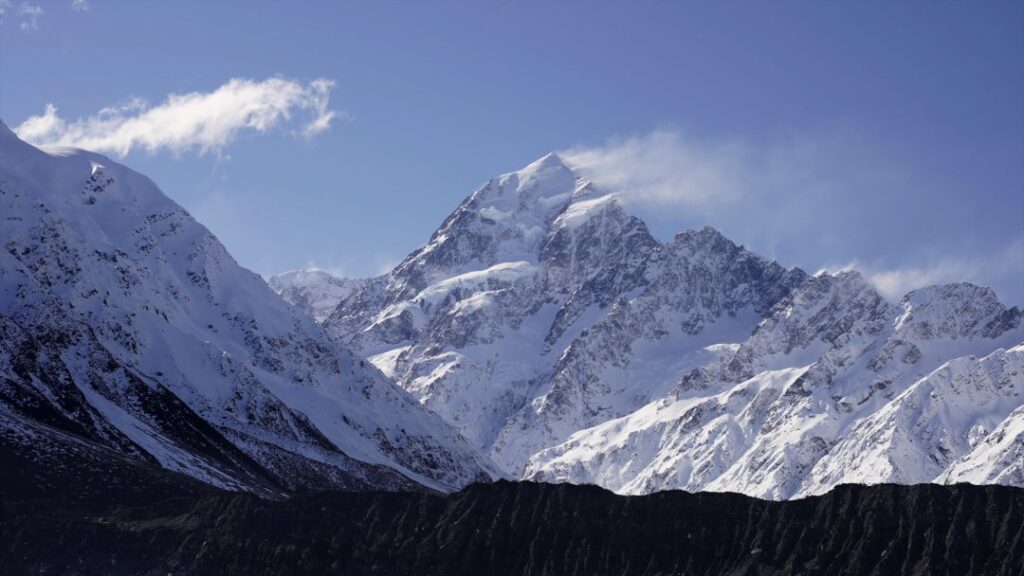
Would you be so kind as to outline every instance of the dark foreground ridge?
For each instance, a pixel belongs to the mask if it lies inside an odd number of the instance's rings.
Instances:
[[[191,479],[158,468],[79,451],[66,464],[27,457],[0,444],[0,564],[3,574],[126,575],[208,574],[252,576],[266,574],[510,575],[691,574],[752,575],[783,574],[839,574],[1020,575],[1024,569],[1024,489],[994,486],[841,486],[825,496],[790,502],[770,502],[735,494],[669,492],[626,498],[595,487],[505,482],[473,485],[451,496],[420,493],[322,493],[278,501],[212,489]]]

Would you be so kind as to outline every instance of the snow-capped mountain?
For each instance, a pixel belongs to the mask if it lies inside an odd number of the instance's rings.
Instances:
[[[665,246],[653,238],[642,221],[626,213],[615,197],[579,178],[553,153],[516,172],[494,179],[463,202],[423,248],[410,255],[390,274],[373,280],[344,301],[326,323],[329,330],[363,354],[500,463],[509,474],[518,475],[531,454],[566,439],[573,432],[633,411],[672,387],[678,373],[700,359],[708,344],[735,340],[750,332],[762,315],[805,276],[757,257],[710,229],[682,234]]]
[[[689,374],[678,389],[630,415],[575,434],[567,442],[534,455],[525,474],[533,479],[600,483],[623,493],[641,493],[671,488],[741,492],[766,498],[785,498],[825,492],[840,483],[916,483],[940,480],[953,462],[984,442],[1024,399],[1020,312],[1000,306],[991,291],[964,284],[911,292],[897,308],[883,302],[856,273],[814,277],[780,304],[736,351]],[[982,360],[970,355],[989,352]]]
[[[56,462],[77,450],[85,463],[110,453],[175,470],[215,485],[273,495],[318,488],[450,489],[492,476],[598,484],[625,494],[669,489],[733,491],[777,499],[822,493],[842,482],[973,482],[1024,485],[1024,321],[1020,310],[1002,305],[991,290],[963,283],[914,290],[896,304],[885,301],[857,272],[812,275],[760,257],[710,228],[684,232],[662,243],[609,192],[579,176],[554,153],[492,180],[468,197],[421,248],[384,276],[363,280],[339,279],[320,271],[294,271],[265,281],[238,266],[213,236],[144,177],[104,157],[79,150],[39,151],[0,125],[0,203],[4,227],[0,265],[0,440],[4,448]]]
[[[290,271],[270,277],[267,281],[268,285],[287,302],[312,317],[318,322],[322,322],[332,313],[339,303],[361,287],[367,281],[360,279],[340,278],[326,271],[317,269]]]
[[[1019,483],[1020,429],[1018,407],[1024,403],[1018,357],[1024,337],[1020,310],[1003,306],[989,289],[962,284],[912,291],[897,306],[885,301],[857,272],[809,275],[757,256],[710,228],[685,232],[663,244],[611,194],[577,174],[553,153],[516,172],[497,177],[469,196],[427,241],[387,275],[363,282],[323,323],[333,336],[362,354],[492,458],[508,476],[541,480],[595,483],[625,494],[673,488],[735,491],[778,499],[821,492],[840,482],[925,482],[958,478]]]
[[[239,267],[215,237],[143,176],[104,157],[79,150],[41,151],[23,142],[0,123],[0,207],[3,249],[0,253],[0,409],[4,443],[25,448],[43,445],[32,438],[49,429],[225,487],[274,494],[314,488],[408,488],[420,485],[445,491],[487,476],[488,464],[453,430],[362,359],[329,339],[321,327],[283,301],[255,274]]]

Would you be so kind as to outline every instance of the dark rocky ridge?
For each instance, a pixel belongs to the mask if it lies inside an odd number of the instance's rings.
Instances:
[[[319,493],[277,501],[217,490],[191,479],[127,459],[116,461],[99,454],[70,461],[78,470],[59,470],[0,445],[0,562],[4,574],[130,575],[203,574],[254,576],[264,574],[514,575],[683,574],[757,575],[776,574],[949,574],[1020,575],[1024,569],[1024,490],[996,485],[841,486],[824,496],[784,502],[765,501],[736,494],[667,492],[625,498],[595,487],[503,482],[473,485],[450,496],[421,493]]]

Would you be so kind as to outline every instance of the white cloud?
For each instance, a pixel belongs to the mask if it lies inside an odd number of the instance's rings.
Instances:
[[[984,285],[997,284],[1017,293],[999,295],[1004,298],[1009,298],[1015,302],[1024,296],[1024,287],[1014,284],[1019,282],[1019,278],[1014,278],[1016,272],[1024,269],[1024,236],[1020,236],[999,251],[970,257],[944,257],[926,266],[879,270],[867,269],[866,277],[884,297],[894,300],[898,299],[911,290],[927,286],[955,282],[970,282]]]
[[[329,100],[327,96],[334,85],[333,81],[325,79],[317,79],[310,83],[310,87],[314,93],[323,95],[323,97],[313,99],[314,119],[307,124],[303,130],[303,134],[307,137],[313,137],[329,129],[331,123],[336,117],[336,113],[328,108]]]
[[[967,256],[949,233],[965,225],[951,206],[972,206],[968,189],[939,181],[908,163],[884,143],[868,140],[856,128],[838,125],[822,130],[757,139],[701,140],[663,129],[647,135],[609,140],[600,146],[578,146],[560,153],[567,163],[596,184],[616,194],[664,240],[684,227],[716,226],[729,237],[772,259],[813,268],[832,259],[854,262],[827,270],[858,269],[887,298],[897,300],[911,289],[961,280],[991,287],[1013,304],[1024,301],[1024,236],[1004,248]],[[994,232],[977,235],[980,246],[1000,246],[1000,237]],[[987,216],[975,210],[980,222]]]
[[[885,298],[892,300],[897,300],[910,291],[922,287],[957,281],[964,281],[968,280],[967,270],[974,271],[967,261],[939,261],[930,267],[922,268],[916,267],[881,271],[869,274],[867,278]]]
[[[864,193],[891,189],[896,176],[889,160],[881,158],[849,131],[835,128],[824,131],[767,138],[702,139],[689,137],[675,131],[661,130],[642,136],[613,139],[593,148],[577,146],[561,153],[566,162],[604,189],[614,193],[657,232],[659,226],[670,227],[669,234],[677,232],[680,224],[692,227],[711,225],[774,258],[806,243],[806,233],[813,231],[819,249],[843,256],[840,250],[848,240],[853,216],[872,203],[863,199]]]
[[[613,139],[598,147],[576,147],[560,153],[566,162],[576,170],[601,186],[618,193],[623,200],[651,204],[675,204],[705,206],[732,201],[738,198],[742,190],[743,164],[741,147],[733,144],[699,144],[688,141],[679,133],[667,131],[657,131],[645,136]]]
[[[72,0],[71,7],[73,11],[82,12],[88,11],[90,7],[89,3],[85,0]]]
[[[706,213],[727,205],[751,201],[770,205],[777,210],[805,211],[808,198],[836,195],[836,181],[848,181],[865,163],[862,143],[840,131],[761,141],[746,139],[720,139],[714,140],[690,138],[677,131],[658,130],[645,135],[610,139],[600,146],[579,146],[560,152],[564,160],[581,174],[630,203],[655,208],[683,208]],[[876,171],[886,168],[875,163]]]
[[[21,2],[19,9],[19,14],[22,18],[20,25],[21,30],[28,32],[33,32],[38,30],[38,18],[43,15],[44,11],[41,6],[32,4],[28,2]]]
[[[151,107],[141,99],[133,99],[124,105],[102,109],[96,115],[71,121],[61,118],[54,104],[47,104],[43,114],[26,119],[15,131],[21,138],[38,146],[71,146],[123,156],[138,147],[151,153],[166,150],[176,154],[191,151],[218,153],[243,131],[266,132],[289,121],[299,112],[307,117],[298,131],[308,137],[327,131],[338,114],[329,108],[329,98],[335,82],[325,79],[318,79],[306,84],[283,78],[271,78],[261,81],[234,78],[211,92],[197,92],[169,95],[163,104]]]
[[[1000,296],[1016,304],[1024,295],[1024,286],[1018,272],[1024,269],[1024,236],[1019,236],[1000,250],[973,256],[945,256],[922,265],[893,268],[867,264],[855,261],[841,265],[823,267],[818,273],[835,273],[853,270],[860,272],[878,291],[885,298],[894,302],[899,300],[910,291],[924,287],[949,283],[968,282],[996,288]]]
[[[371,268],[373,276],[378,276],[386,274],[390,272],[402,262],[402,258],[397,258],[392,255],[386,254],[377,254],[372,259]]]
[[[319,263],[312,259],[308,259],[306,264],[303,268],[304,270],[325,272],[326,273],[337,278],[345,278],[346,274],[345,267],[340,265],[330,265]]]

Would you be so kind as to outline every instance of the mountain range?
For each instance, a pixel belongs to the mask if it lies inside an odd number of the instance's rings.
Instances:
[[[669,489],[738,492],[762,498],[785,499],[823,493],[841,483],[997,483],[1024,486],[1024,329],[1019,308],[1004,306],[990,289],[963,283],[922,288],[889,303],[856,271],[809,273],[763,258],[711,228],[682,232],[661,243],[617,195],[580,176],[556,154],[549,154],[520,170],[494,178],[464,200],[425,243],[386,275],[357,281],[291,273],[269,280],[286,300],[319,320],[331,336],[360,355],[454,427],[507,478],[596,484],[622,494],[642,494]]]
[[[966,283],[927,287],[889,303],[856,271],[810,274],[759,256],[708,227],[659,241],[617,195],[582,177],[554,153],[492,180],[465,199],[428,240],[385,276],[342,280],[322,271],[297,271],[265,280],[238,265],[218,240],[144,176],[105,157],[76,149],[38,150],[0,124],[0,202],[3,226],[0,281],[0,453],[74,476],[129,466],[157,467],[223,489],[273,498],[323,490],[448,492],[496,479],[595,484],[625,495],[675,489],[737,492],[771,500],[821,494],[842,483],[969,483],[1024,486],[1024,329],[1021,310],[1003,305],[991,290]]]

